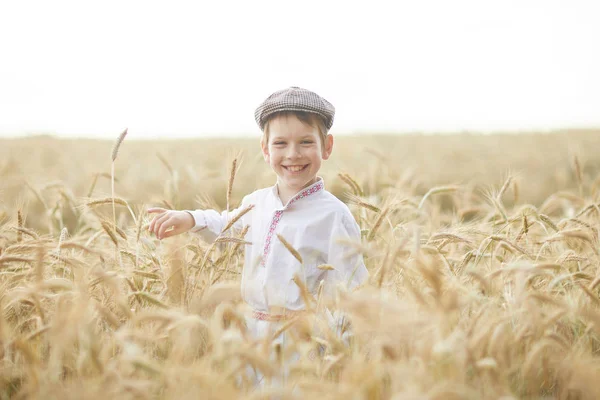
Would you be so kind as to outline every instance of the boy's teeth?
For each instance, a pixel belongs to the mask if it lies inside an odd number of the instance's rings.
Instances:
[[[290,166],[288,167],[287,167],[290,171],[295,172],[299,171],[304,167],[302,166]]]

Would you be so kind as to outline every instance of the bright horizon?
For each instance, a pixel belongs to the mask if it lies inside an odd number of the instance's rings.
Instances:
[[[130,138],[185,137],[259,135],[253,114],[259,103],[276,90],[294,85],[313,90],[334,104],[337,113],[331,133],[390,132],[529,131],[600,127],[600,23],[600,3],[593,1],[428,1],[414,2],[370,1],[368,9],[365,2],[304,1],[300,8],[295,3],[276,1],[232,2],[153,2],[131,1],[93,3],[78,1],[43,2],[39,1],[5,2],[0,7],[0,138],[34,134],[113,139],[127,126]]]

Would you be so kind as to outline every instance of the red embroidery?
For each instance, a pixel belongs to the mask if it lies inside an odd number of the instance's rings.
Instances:
[[[263,267],[266,263],[266,260],[270,251],[272,238],[274,234],[278,224],[282,216],[284,210],[298,200],[316,193],[324,188],[323,181],[321,180],[299,193],[290,200],[283,210],[278,210],[274,213],[265,242],[261,264]]]

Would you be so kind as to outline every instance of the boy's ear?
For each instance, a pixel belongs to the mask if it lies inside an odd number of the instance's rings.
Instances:
[[[263,137],[260,142],[263,156],[264,160],[268,163],[270,161],[270,157],[268,149],[268,143],[265,142],[264,137]]]
[[[327,160],[330,156],[332,152],[333,148],[334,140],[332,135],[331,134],[327,134],[325,138],[324,143],[322,154],[322,158],[323,160]]]

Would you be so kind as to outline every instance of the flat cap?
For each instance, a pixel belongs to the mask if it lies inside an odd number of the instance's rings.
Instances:
[[[268,117],[275,113],[285,111],[300,111],[314,113],[323,117],[326,126],[328,130],[332,127],[335,113],[335,107],[329,102],[315,93],[311,91],[297,87],[291,87],[289,88],[277,91],[270,95],[255,111],[255,119],[261,130],[263,130]]]

